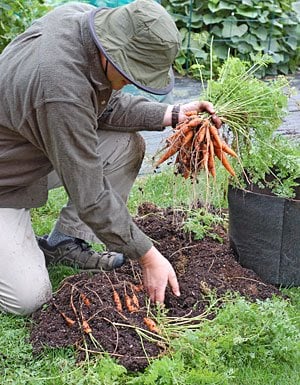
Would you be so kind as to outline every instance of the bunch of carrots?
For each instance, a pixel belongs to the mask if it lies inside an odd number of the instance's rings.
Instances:
[[[201,116],[197,111],[193,111],[186,114],[188,116],[186,120],[178,124],[173,132],[166,140],[166,150],[154,165],[157,167],[177,153],[175,163],[177,169],[177,173],[182,175],[185,179],[190,178],[195,180],[202,169],[209,175],[216,176],[215,156],[219,159],[227,171],[234,177],[235,173],[227,158],[227,154],[237,158],[237,154],[219,136],[218,130],[213,123],[210,117]]]

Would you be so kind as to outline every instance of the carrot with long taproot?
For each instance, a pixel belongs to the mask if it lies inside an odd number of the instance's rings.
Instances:
[[[222,142],[217,129],[214,125],[210,124],[209,127],[210,134],[213,140],[215,140],[217,146],[221,148],[222,148]]]
[[[216,147],[215,149],[215,153],[216,155],[219,159],[223,165],[226,170],[233,176],[235,176],[235,173],[228,160],[224,152],[220,149]]]
[[[209,147],[208,164],[208,170],[215,179],[216,176],[216,171],[214,157],[214,146],[212,141],[210,141]]]
[[[227,143],[223,141],[222,144],[222,150],[227,153],[227,154],[232,156],[236,158],[238,158],[238,156],[234,150],[230,147],[229,147]]]

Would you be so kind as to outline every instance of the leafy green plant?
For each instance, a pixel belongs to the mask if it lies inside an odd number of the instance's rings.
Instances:
[[[223,239],[215,232],[216,225],[220,225],[224,226],[225,222],[224,218],[216,214],[210,212],[205,208],[201,208],[199,209],[192,209],[187,211],[187,217],[183,224],[183,228],[185,232],[193,233],[195,239],[200,240],[207,236],[218,241],[222,243]]]
[[[274,63],[265,69],[265,73],[274,75],[280,73],[286,74],[295,71],[299,63],[300,51],[299,16],[293,6],[293,0],[268,0],[263,2],[256,0],[210,0],[206,2],[198,0],[192,2],[188,0],[181,1],[175,0],[163,0],[162,3],[173,16],[182,36],[182,50],[177,58],[175,68],[181,73],[190,72],[191,65],[196,63],[205,64],[209,61],[209,47],[211,39],[214,38],[214,60],[217,65],[222,61],[226,60],[229,48],[233,55],[245,60],[252,60],[252,56],[262,52],[268,53],[273,57]]]
[[[299,158],[299,144],[296,144],[276,133],[286,113],[289,88],[289,84],[286,78],[281,76],[269,81],[260,80],[255,76],[256,72],[270,64],[270,56],[257,56],[253,65],[237,58],[229,57],[220,69],[217,80],[209,80],[201,98],[205,100],[209,100],[214,104],[216,112],[225,124],[223,133],[239,155],[239,159],[235,161],[234,167],[238,174],[238,179],[233,179],[232,184],[245,185],[245,180],[249,183],[259,183],[261,187],[271,189],[274,194],[292,198],[295,194],[294,187],[299,184],[300,171]]]
[[[40,0],[10,1],[1,0],[0,3],[0,54],[8,43],[14,38],[21,33],[28,27],[30,26],[33,21],[47,12],[50,8],[45,2],[44,0]]]

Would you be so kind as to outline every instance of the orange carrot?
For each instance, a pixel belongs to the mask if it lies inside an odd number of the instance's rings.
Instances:
[[[74,324],[76,322],[69,317],[63,312],[60,311],[61,316],[62,316],[66,323],[68,327],[72,327]]]
[[[198,116],[198,112],[195,110],[193,111],[189,111],[185,112],[185,115],[189,117],[192,116]]]
[[[125,304],[127,308],[129,311],[130,312],[137,312],[139,309],[135,304],[133,301],[133,300],[129,295],[125,293]]]
[[[171,144],[167,151],[162,155],[160,159],[156,162],[155,167],[157,167],[168,159],[172,156],[179,150],[181,146],[188,142],[193,135],[193,132],[190,128],[186,135],[183,135],[182,138],[179,138]]]
[[[123,311],[122,304],[120,297],[117,291],[113,288],[113,299],[116,306],[116,308],[118,312],[122,312]]]
[[[80,296],[82,300],[87,307],[90,307],[91,306],[91,302],[90,301],[84,293],[81,293]]]
[[[220,148],[215,147],[215,153],[216,155],[220,160],[227,171],[233,176],[235,176],[235,173],[228,160],[226,156]]]
[[[212,138],[215,140],[216,144],[217,147],[222,148],[222,142],[221,140],[217,129],[214,125],[210,124],[209,126],[209,130]]]
[[[138,292],[143,291],[143,289],[144,291],[143,284],[136,285],[132,284],[131,283],[131,287],[133,291]]]
[[[186,124],[191,128],[195,128],[200,125],[202,124],[203,120],[203,119],[199,117],[196,117],[194,118]]]
[[[214,157],[214,146],[212,141],[211,140],[209,147],[208,164],[208,170],[214,178],[215,176],[216,178],[216,171]]]
[[[159,329],[156,324],[152,319],[148,317],[144,317],[143,320],[148,329],[152,332],[159,334]]]
[[[230,148],[227,143],[223,141],[222,144],[222,150],[228,154],[236,158],[238,158],[238,156],[235,152],[235,151]]]
[[[84,333],[88,334],[92,333],[92,329],[91,328],[86,320],[83,320],[82,322],[82,326]]]

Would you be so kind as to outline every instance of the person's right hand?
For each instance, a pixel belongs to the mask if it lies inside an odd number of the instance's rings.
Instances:
[[[142,268],[143,276],[143,280],[144,286],[151,300],[155,302],[163,303],[165,298],[165,290],[168,284],[173,292],[176,296],[180,296],[179,286],[175,272],[172,266],[168,260],[153,246],[144,256],[139,259],[140,264]]]

